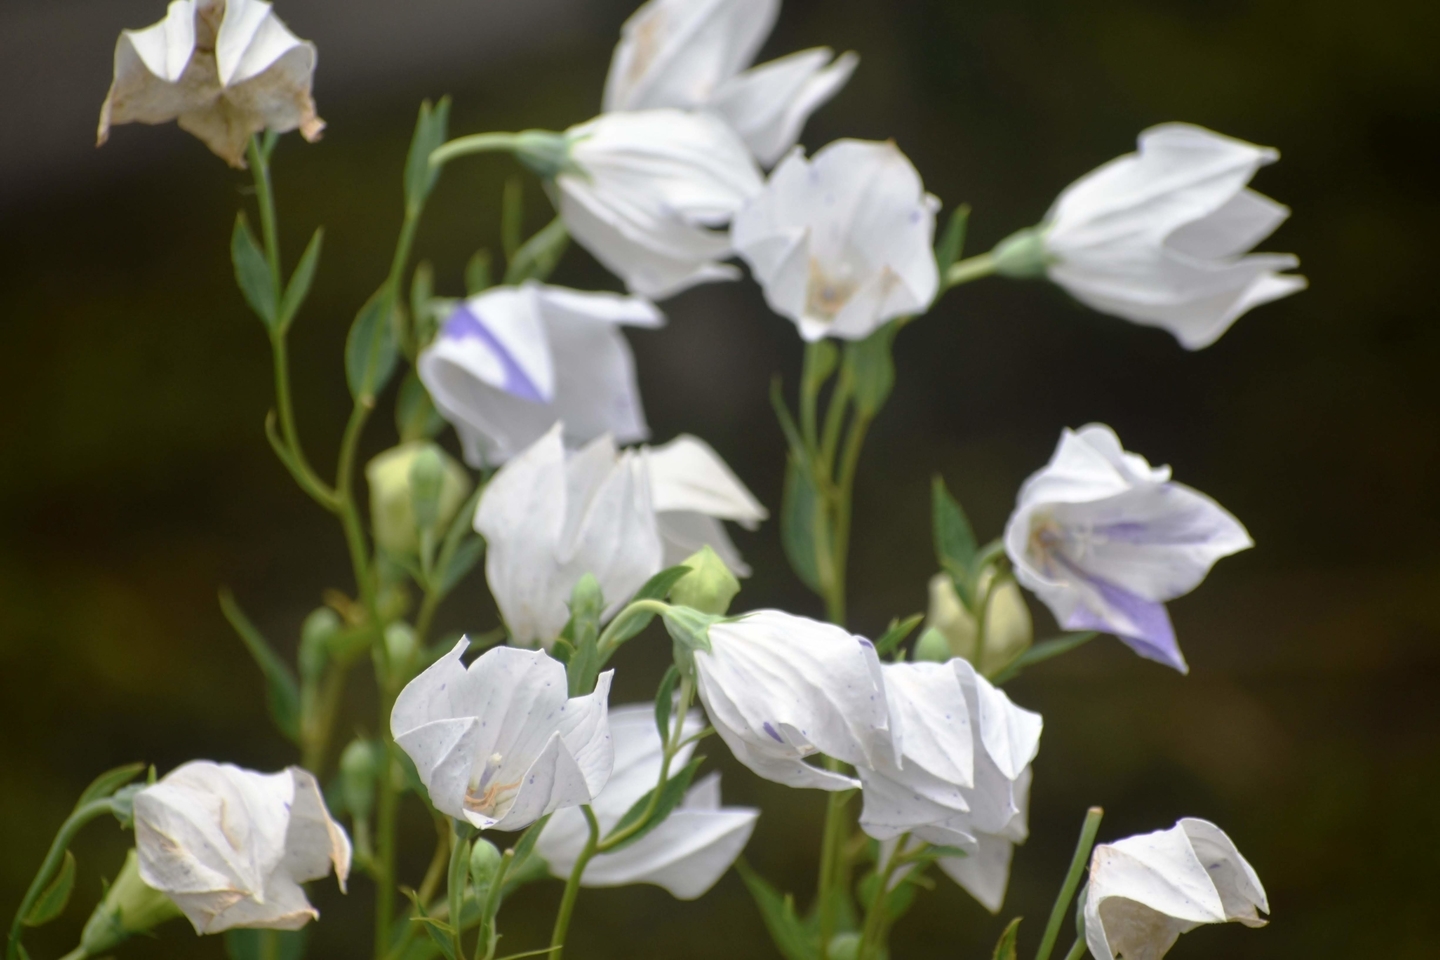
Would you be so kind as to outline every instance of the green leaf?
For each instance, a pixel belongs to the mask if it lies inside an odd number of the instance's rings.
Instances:
[[[661,571],[649,579],[633,597],[631,602],[639,600],[664,600],[677,582],[690,572],[690,567],[683,565],[677,565]],[[610,626],[613,645],[618,645],[634,637],[649,625],[655,615],[651,610],[622,612]]]
[[[875,648],[878,655],[883,656],[887,655],[897,648],[924,619],[926,614],[918,613],[902,620],[892,619],[886,632],[875,643]]]
[[[803,373],[803,389],[807,392],[817,392],[834,372],[840,357],[839,351],[831,340],[823,339],[808,345],[806,360]]]
[[[467,262],[464,273],[464,279],[467,296],[474,296],[488,289],[493,285],[492,266],[492,256],[489,249],[483,248],[476,251]]]
[[[417,353],[423,350],[432,342],[439,326],[439,317],[432,300],[434,292],[434,276],[433,265],[428,261],[422,261],[416,267],[412,275],[409,297],[413,346]]]
[[[430,154],[447,140],[450,99],[447,95],[433,106],[428,100],[422,103],[407,158],[404,183],[407,205],[418,207],[428,196],[438,177],[440,169],[429,164]]]
[[[222,612],[245,644],[266,679],[268,703],[273,720],[284,735],[297,743],[299,734],[300,698],[297,680],[289,665],[282,660],[240,608],[228,590],[222,590],[219,595]]]
[[[528,280],[545,281],[554,270],[568,248],[570,236],[563,220],[558,216],[522,245],[509,260],[505,278],[506,284],[517,285]]]
[[[512,849],[513,854],[511,870],[522,868],[530,858],[540,835],[549,819],[548,814],[526,829],[520,839]]]
[[[568,626],[568,636],[575,649],[566,666],[570,697],[585,695],[593,691],[600,664],[597,644],[600,628],[600,619],[604,609],[604,601],[597,579],[587,572],[579,580],[573,590],[569,606],[571,616]]]
[[[663,744],[667,741],[670,734],[670,721],[674,703],[674,689],[680,678],[678,667],[672,663],[669,667],[658,688],[655,699],[655,715],[657,730]]]
[[[1097,637],[1099,633],[1095,631],[1084,631],[1071,633],[1036,643],[999,672],[991,679],[994,684],[1001,685],[1015,678],[1026,668],[1049,659],[1065,654]]]
[[[114,768],[100,775],[84,790],[76,804],[76,810],[94,801],[109,797],[122,787],[129,783],[146,770],[145,763],[134,763]]]
[[[1017,960],[1018,929],[1022,918],[1017,917],[1008,924],[997,943],[993,955],[993,960]]]
[[[279,330],[286,331],[308,296],[318,264],[323,242],[323,228],[317,228],[307,246],[286,288],[280,303],[276,325]]]
[[[862,340],[847,343],[845,349],[845,363],[853,388],[853,398],[857,411],[871,417],[878,413],[888,399],[894,385],[895,373],[891,346],[897,327],[893,322],[884,325]]]
[[[820,496],[814,485],[810,469],[792,454],[788,459],[780,520],[781,536],[786,555],[793,570],[805,585],[818,593],[821,589],[815,543],[815,525],[821,505]]]
[[[502,248],[508,264],[513,264],[521,243],[521,235],[523,224],[523,184],[519,176],[511,176],[505,182],[502,195],[501,228]]]
[[[237,282],[246,300],[268,329],[275,330],[277,325],[279,295],[265,255],[249,226],[244,214],[239,213],[232,233],[231,254]]]
[[[309,932],[303,929],[293,931],[250,929],[230,929],[224,933],[225,948],[230,960],[301,960],[305,956]]]
[[[977,543],[970,523],[959,503],[950,495],[942,477],[936,474],[932,484],[932,503],[934,547],[939,565],[950,573],[962,598],[969,607],[968,588],[969,573],[977,552]]]
[[[357,401],[364,397],[374,397],[382,390],[394,371],[398,356],[394,327],[386,313],[391,300],[387,286],[382,286],[360,309],[348,334],[346,346],[346,374],[350,392]]]
[[[31,907],[21,922],[28,927],[38,927],[57,919],[61,914],[67,904],[74,886],[76,867],[75,859],[72,853],[67,849],[59,871]]]
[[[952,213],[941,239],[937,245],[935,253],[938,268],[942,281],[949,267],[959,260],[963,252],[971,207],[967,204],[961,204]]]
[[[789,893],[782,896],[776,888],[758,874],[742,858],[737,860],[735,866],[754,899],[773,942],[785,960],[816,960],[817,951],[803,924],[795,912],[793,898]]]
[[[412,368],[403,378],[396,402],[396,427],[402,443],[434,438],[441,432],[445,423],[416,372]]]
[[[440,587],[442,593],[449,593],[477,564],[485,553],[485,539],[475,535],[468,535],[456,549],[441,578]]]
[[[621,832],[640,820],[645,813],[656,790],[660,791],[658,802],[652,815],[637,831],[606,852],[622,849],[638,840],[663,822],[682,801],[697,770],[704,760],[704,756],[696,756],[683,768],[669,777],[666,782],[649,791],[632,805],[612,829],[611,835]]]

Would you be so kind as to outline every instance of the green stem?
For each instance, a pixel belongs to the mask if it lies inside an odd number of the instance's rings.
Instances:
[[[944,280],[947,288],[970,282],[994,274],[996,270],[996,260],[990,252],[961,260],[950,267],[946,273]]]
[[[493,958],[498,939],[495,933],[495,920],[500,904],[501,895],[507,873],[514,859],[514,847],[504,851],[494,878],[491,882],[481,914],[481,923],[477,951],[484,946],[484,960]]]
[[[1080,960],[1086,954],[1088,947],[1085,939],[1080,939],[1075,943],[1067,954],[1065,960]]]
[[[348,667],[333,663],[328,668],[322,681],[313,716],[304,719],[301,732],[302,744],[302,767],[318,776],[323,773],[325,761],[334,727],[334,722],[348,674]]]
[[[815,375],[815,368],[819,361],[819,352],[822,348],[819,342],[806,343],[801,382],[801,420],[802,436],[809,447],[812,458],[818,449],[817,416],[818,394],[822,384]]]
[[[1072,901],[1089,861],[1090,855],[1103,815],[1103,810],[1097,806],[1088,810],[1069,870],[1050,914],[1035,960],[1049,960]]]
[[[555,960],[560,960],[574,906],[577,899],[582,876],[590,860],[595,854],[599,839],[599,824],[590,806],[585,804],[581,809],[585,816],[589,829],[587,841],[576,862],[567,881],[552,935],[550,953]]]
[[[857,951],[857,960],[865,960],[878,945],[885,923],[885,904],[891,881],[897,868],[905,859],[905,849],[910,835],[904,834],[899,837],[893,853],[885,865],[883,871],[877,871],[877,889],[867,910],[866,917]]]
[[[660,600],[634,600],[622,610],[620,614],[616,615],[597,640],[597,648],[602,666],[612,656],[619,645],[615,638],[620,629],[624,627],[629,614],[639,611],[648,611],[661,616],[669,609],[669,605]]]
[[[828,797],[822,844],[817,896],[819,937],[818,954],[819,960],[826,960],[830,941],[834,935],[836,920],[834,905],[834,895],[845,855],[843,849],[847,807],[852,791],[830,792]],[[830,757],[826,761],[827,768],[834,769],[840,765]]]
[[[363,602],[373,617],[375,596],[369,570],[369,551],[353,490],[354,465],[366,421],[374,406],[373,397],[362,397],[356,401],[343,436],[337,467],[336,490],[336,503],[349,550],[358,592]]]
[[[269,155],[261,148],[258,136],[252,135],[247,146],[248,161],[252,171],[260,213],[262,234],[267,262],[271,273],[273,287],[277,295],[283,290],[280,263],[277,222],[269,165]]]
[[[44,891],[63,862],[64,856],[74,838],[82,828],[92,820],[114,810],[109,797],[88,803],[72,812],[59,829],[40,867],[30,885],[14,917],[7,941],[6,960],[19,960],[24,919]]]
[[[674,723],[663,744],[661,768],[655,789],[650,794],[650,798],[642,815],[626,828],[611,834],[596,846],[597,852],[603,853],[618,847],[647,826],[658,808],[664,786],[668,782],[670,767],[681,746],[685,718],[688,714],[694,697],[694,680],[688,676],[682,678],[680,694],[674,717]]]
[[[852,390],[852,383],[847,371],[843,368],[829,402],[820,447],[821,468],[828,477],[832,471],[843,425]]]
[[[464,156],[488,152],[514,152],[520,141],[519,134],[507,132],[490,132],[459,137],[444,144],[430,154],[429,162],[432,168],[442,166],[452,160]]]
[[[451,942],[454,955],[458,960],[463,960],[464,954],[462,943],[461,919],[466,877],[469,865],[468,858],[469,845],[466,840],[470,824],[457,820],[453,823],[447,885],[448,921],[451,928]]]
[[[383,959],[389,951],[392,934],[395,882],[396,816],[398,805],[398,792],[395,785],[393,747],[390,739],[388,709],[382,709],[384,763],[378,786],[377,813],[376,863],[375,956]],[[382,702],[390,698],[382,697]]]
[[[830,620],[840,625],[844,625],[846,606],[846,583],[854,481],[860,455],[871,419],[870,415],[857,410],[851,421],[844,449],[832,505],[833,515],[833,532],[831,537],[832,575],[827,603]]]
[[[450,525],[426,583],[423,598],[416,618],[415,631],[417,648],[423,648],[432,625],[434,615],[447,593],[440,581],[448,569],[458,548],[471,524],[485,487],[483,482],[478,484]]]

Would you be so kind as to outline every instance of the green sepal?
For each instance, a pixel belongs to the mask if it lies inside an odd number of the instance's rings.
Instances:
[[[373,398],[382,390],[395,370],[398,354],[394,325],[386,315],[386,307],[393,302],[387,285],[383,285],[366,302],[358,312],[347,336],[345,356],[347,381],[352,397],[359,401],[364,397]]]
[[[962,603],[973,611],[975,600],[972,587],[973,567],[978,548],[973,529],[961,505],[949,492],[942,477],[937,474],[932,480],[932,528],[934,547],[938,563],[951,577]]]
[[[506,284],[517,285],[530,280],[543,282],[552,274],[569,246],[570,236],[563,219],[558,216],[526,241],[509,259],[505,279]]]
[[[818,952],[806,927],[796,913],[792,894],[782,894],[772,885],[752,869],[744,859],[740,858],[735,862],[735,867],[755,901],[767,929],[777,949],[786,960],[816,960]]]
[[[604,599],[598,582],[592,574],[587,573],[582,576],[573,589],[569,605],[571,617],[566,629],[566,636],[574,649],[566,665],[570,697],[582,696],[593,691],[600,665],[600,658],[597,644],[600,628],[600,619],[604,609]]]
[[[76,811],[92,802],[112,796],[117,790],[129,783],[146,770],[145,763],[133,763],[114,768],[96,777],[82,793],[75,806]]]
[[[67,904],[74,887],[76,868],[75,858],[70,851],[66,850],[61,867],[52,880],[32,905],[30,909],[22,919],[22,923],[28,927],[39,927],[58,918]]]
[[[664,783],[649,791],[633,804],[611,830],[611,835],[621,832],[640,820],[645,813],[656,790],[660,791],[658,801],[652,816],[634,833],[606,852],[611,852],[622,849],[638,840],[663,822],[682,801],[699,767],[704,761],[704,756],[696,756],[680,770],[672,774]]]
[[[272,718],[282,733],[294,742],[298,742],[300,722],[300,694],[297,680],[289,665],[283,661],[239,607],[229,590],[220,590],[219,599],[223,614],[243,641],[262,672],[267,684],[267,701]]]
[[[406,163],[404,182],[407,205],[413,208],[422,204],[432,190],[440,172],[440,168],[432,166],[429,162],[430,154],[447,140],[448,122],[451,100],[445,95],[433,107],[429,100],[424,101],[420,108]]]
[[[716,623],[733,619],[705,613],[687,607],[671,605],[667,607],[661,615],[667,631],[675,642],[677,648],[683,648],[691,654],[697,651],[711,652],[708,629]]]
[[[893,340],[898,328],[893,321],[884,325],[862,340],[846,343],[844,355],[845,368],[852,385],[852,396],[857,412],[872,417],[883,407],[893,389],[895,377],[892,349]]]
[[[1006,927],[996,945],[993,955],[993,960],[1017,960],[1018,952],[1018,930],[1022,917],[1016,917]]]
[[[935,251],[938,270],[942,280],[950,267],[960,259],[963,253],[971,207],[967,204],[961,204],[953,211]]]
[[[680,678],[679,668],[672,663],[667,670],[657,690],[654,704],[656,725],[662,744],[668,741],[670,734],[670,721],[673,709],[674,689]]]
[[[896,618],[892,619],[886,631],[875,643],[876,654],[883,657],[894,651],[925,618],[925,613],[916,613],[902,620]]]
[[[224,940],[227,954],[230,960],[303,960],[308,942],[308,931],[304,929],[292,931],[236,928],[225,931]]]
[[[307,298],[316,272],[323,242],[324,231],[322,227],[316,229],[293,273],[280,301],[275,327],[282,332],[287,330]]]
[[[448,566],[442,573],[440,580],[440,589],[442,593],[449,593],[478,563],[484,554],[486,544],[482,537],[472,534],[466,536],[454,552]]]
[[[279,297],[266,257],[248,224],[243,212],[237,215],[231,238],[231,255],[237,283],[247,302],[269,330],[277,329]]]

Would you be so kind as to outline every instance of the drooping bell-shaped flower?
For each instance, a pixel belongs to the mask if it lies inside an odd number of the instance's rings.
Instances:
[[[331,819],[314,776],[296,766],[274,774],[264,774],[225,764],[194,760],[181,766],[134,797],[134,817],[140,879],[170,897],[202,935],[237,928],[298,929],[319,915],[307,899],[301,884],[325,877],[333,868],[343,891],[350,865],[351,847],[344,830]]]
[[[666,108],[709,110],[721,116],[737,131],[762,165],[770,166],[795,144],[809,116],[842,88],[858,64],[858,56],[849,52],[836,59],[828,47],[804,50],[747,70],[775,24],[781,0],[648,0],[626,22],[611,62],[604,98],[606,112]]]
[[[1086,942],[1095,960],[1161,960],[1181,935],[1203,924],[1235,921],[1254,928],[1267,924],[1257,911],[1270,912],[1266,895],[1257,874],[1224,832],[1208,821],[1186,817],[1167,830],[1135,836],[1094,847],[1084,908]]]
[[[1046,603],[1064,629],[1111,632],[1142,656],[1184,672],[1188,669],[1163,602],[1194,590],[1217,560],[1254,545],[1241,523],[1206,495],[1170,480],[1170,467],[1152,468],[1142,456],[1125,451],[1115,433],[1104,424],[1091,424],[1077,431],[1065,430],[1049,464],[1026,480],[1005,531],[1005,546],[1019,581]]]
[[[731,232],[735,247],[760,282],[770,308],[794,321],[807,342],[830,336],[853,340],[862,339],[892,318],[924,312],[938,293],[938,272],[933,250],[934,220],[939,201],[925,191],[917,170],[892,142],[841,140],[824,147],[809,161],[797,148],[775,168],[763,192],[737,215]]]
[[[653,505],[649,472],[643,451],[618,451],[610,437],[605,434],[568,458],[561,438],[563,427],[560,423],[498,471],[481,497],[474,528],[487,539],[486,577],[514,644],[551,646],[570,617],[567,605],[576,584],[587,572],[597,579],[610,616],[647,580],[662,569],[663,549]]]
[[[725,122],[709,114],[664,109],[603,114],[564,133],[565,160],[553,174],[559,211],[571,235],[605,266],[622,279],[631,292],[659,300],[701,283],[737,278],[736,269],[721,262],[732,254],[727,226],[737,211],[762,188],[762,178],[746,146]]]
[[[153,124],[175,121],[233,166],[243,168],[249,136],[267,129],[283,133],[298,128],[307,141],[317,140],[325,125],[316,114],[311,89],[317,54],[314,44],[296,38],[263,0],[172,0],[164,20],[144,29],[123,31],[116,45],[113,82],[101,111],[97,142],[106,143],[111,126],[134,122]]]
[[[657,516],[658,529],[664,545],[664,563],[667,567],[679,564],[704,546],[710,546],[732,572],[747,577],[750,571],[724,529],[723,521],[734,521],[750,531],[769,516],[767,511],[712,448],[697,437],[683,434],[668,443],[648,449],[647,454],[653,503]]]
[[[662,822],[639,839],[612,852],[600,854],[590,861],[580,881],[584,886],[603,887],[652,882],[680,899],[696,899],[710,889],[739,856],[754,829],[759,810],[720,806],[719,772],[708,775],[690,788],[679,806]],[[608,717],[615,750],[614,773],[591,805],[603,837],[612,831],[627,811],[657,786],[664,754],[651,703],[615,708]],[[588,825],[578,809],[559,810],[542,831],[536,848],[557,878],[568,878],[588,838]],[[669,771],[672,776],[689,762],[695,744],[687,744],[675,755]],[[699,732],[703,725],[697,712],[687,717],[682,735],[687,737]]]
[[[622,444],[645,440],[648,434],[635,375],[634,359],[620,326],[658,327],[664,316],[644,298],[578,291],[530,282],[517,287],[494,287],[460,304],[444,323],[436,340],[420,354],[416,369],[440,412],[458,429],[468,461],[476,467],[502,463],[535,442],[557,422],[563,422],[565,443],[575,448],[608,433]]]
[[[1291,254],[1247,254],[1289,216],[1288,208],[1246,186],[1259,168],[1278,159],[1278,152],[1184,123],[1168,123],[1141,132],[1136,153],[1121,156],[1081,178],[1063,191],[1039,227],[1015,235],[995,249],[1001,272],[1024,276],[1044,274],[1089,307],[1144,325],[1164,328],[1192,351],[1212,344],[1249,309],[1305,289],[1305,277],[1282,272],[1299,266]]]
[[[694,655],[698,691],[713,726],[739,761],[762,777],[789,786],[841,791],[857,786],[855,779],[806,762],[823,755],[856,765],[874,765],[878,754],[891,750],[884,684],[878,659],[872,642],[835,626],[772,610],[762,610],[708,627],[709,650],[697,650]]]
[[[894,756],[881,752],[873,765],[856,767],[865,792],[860,825],[871,836],[885,841],[905,834],[936,844],[959,847],[970,855],[964,858],[944,858],[941,866],[988,908],[998,910],[1007,883],[1010,847],[1026,837],[1025,819],[1031,763],[1038,750],[1042,723],[1040,715],[1019,707],[964,660],[956,658],[946,663],[902,662],[883,665]]]
[[[484,829],[518,830],[559,809],[590,803],[604,787],[612,770],[613,750],[607,719],[608,696],[613,670],[602,673],[592,694],[569,698],[565,668],[542,651],[500,647],[490,649],[466,668],[460,660],[469,643],[463,638],[454,648],[403,688],[391,713],[391,731],[397,744],[410,756],[436,810]]]

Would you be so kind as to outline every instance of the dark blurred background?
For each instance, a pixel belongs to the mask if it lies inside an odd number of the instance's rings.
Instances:
[[[806,130],[812,149],[840,136],[896,139],[945,203],[973,202],[970,253],[1038,220],[1057,191],[1159,121],[1188,120],[1283,151],[1255,184],[1296,211],[1265,248],[1299,253],[1312,290],[1250,314],[1210,350],[1187,354],[1168,335],[1082,310],[1050,286],[989,280],[955,291],[898,340],[899,382],[860,469],[852,582],[854,627],[868,632],[923,607],[929,574],[928,480],[941,470],[985,537],[998,535],[1020,481],[1046,460],[1062,426],[1106,420],[1130,446],[1220,501],[1248,524],[1258,548],[1222,562],[1200,590],[1171,607],[1193,673],[1183,678],[1105,639],[1021,677],[1011,695],[1046,716],[1028,845],[1018,851],[1006,916],[1024,914],[1031,951],[1088,804],[1107,808],[1101,839],[1166,827],[1185,814],[1210,818],[1227,830],[1266,882],[1275,916],[1269,929],[1208,928],[1183,937],[1173,957],[1435,957],[1440,771],[1440,415],[1433,279],[1440,125],[1440,7],[1425,0],[1304,0],[891,0],[791,0],[762,58],[821,43],[862,53],[860,72]],[[173,126],[119,128],[104,151],[91,145],[117,31],[160,19],[159,0],[7,0],[0,12],[0,407],[0,899],[8,918],[68,805],[97,771],[140,758],[165,769],[200,756],[271,770],[295,759],[266,718],[259,677],[214,602],[224,583],[285,650],[327,586],[350,586],[340,533],[292,484],[265,444],[261,423],[272,402],[267,341],[234,288],[226,241],[249,182]],[[278,12],[322,51],[315,91],[329,130],[314,147],[288,136],[277,151],[276,182],[288,262],[318,223],[327,227],[324,263],[293,336],[299,418],[313,460],[331,464],[348,407],[339,349],[354,312],[384,276],[400,214],[399,175],[418,100],[453,93],[455,132],[569,125],[592,116],[627,0],[281,1]],[[765,399],[772,373],[795,382],[801,343],[748,282],[699,288],[667,303],[668,328],[632,335],[656,439],[689,430],[710,440],[773,511],[779,507],[783,443]],[[733,873],[705,900],[680,904],[654,887],[584,893],[570,943],[574,957],[773,956],[757,914]],[[823,797],[759,782],[715,748],[730,801],[764,805],[749,859],[804,903],[811,892]],[[510,161],[498,157],[455,166],[433,200],[417,246],[452,294],[474,249],[497,245],[498,195]],[[897,957],[986,957],[1002,926],[942,877],[895,934]],[[31,937],[35,957],[63,954],[123,854],[124,835],[102,823],[81,837],[78,892],[63,921]],[[737,539],[757,571],[740,603],[818,614],[821,609],[787,571],[773,524]],[[365,956],[371,887],[361,879],[346,899],[320,883],[313,957]],[[543,944],[560,884],[527,888],[506,911],[507,951]],[[615,702],[646,698],[663,668],[664,644],[654,639],[623,652]],[[119,955],[220,957],[223,944],[176,923]],[[443,628],[485,631],[496,622],[478,575],[445,608]],[[617,286],[585,253],[572,249],[556,278],[578,288]],[[418,883],[432,834],[412,799],[405,878]],[[359,683],[346,724],[373,733],[373,693]],[[376,417],[369,453],[395,441],[389,416]],[[550,216],[536,184],[527,180],[532,228]]]

